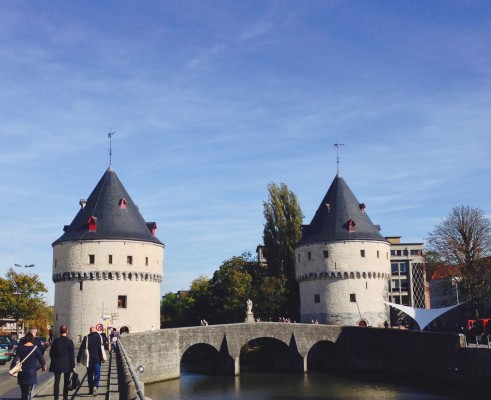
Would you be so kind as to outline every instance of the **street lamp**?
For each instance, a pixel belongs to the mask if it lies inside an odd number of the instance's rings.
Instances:
[[[456,296],[457,304],[461,304],[459,302],[459,298],[458,285],[461,279],[460,277],[452,277],[452,285],[455,286],[456,290]]]

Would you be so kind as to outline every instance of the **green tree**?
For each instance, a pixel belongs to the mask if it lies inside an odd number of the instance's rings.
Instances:
[[[46,286],[39,280],[39,276],[35,274],[16,273],[11,267],[7,273],[5,278],[0,278],[0,316],[13,318],[16,322],[17,328],[17,337],[19,337],[19,322],[32,319],[41,307],[48,307],[43,294],[48,292]]]
[[[286,291],[286,301],[283,306],[283,310],[284,314],[298,319],[299,313],[299,293],[298,284],[295,278],[295,247],[301,237],[301,227],[303,216],[298,200],[295,194],[283,182],[279,186],[271,182],[268,186],[268,191],[269,197],[267,202],[263,202],[265,222],[263,234],[264,250],[264,254],[268,265],[269,275],[284,279]]]
[[[194,299],[188,295],[177,295],[176,293],[168,292],[161,301],[161,325],[168,328],[172,327],[189,326],[194,325],[191,315],[191,311],[194,305]]]
[[[489,265],[483,260],[491,254],[491,222],[482,209],[462,205],[452,209],[450,215],[445,219],[429,234],[428,243],[428,249],[437,253],[446,264],[459,266],[461,273],[459,287],[464,298],[477,302],[489,296],[489,286],[484,278],[489,275]]]
[[[251,267],[252,261],[247,258],[247,254],[239,257],[235,256],[223,263],[219,270],[215,272],[210,282],[210,286],[213,297],[212,308],[215,313],[213,322],[218,323],[226,323],[243,322],[245,317],[246,305],[247,299],[251,296],[252,288],[252,278],[248,271]]]
[[[207,320],[213,315],[213,311],[210,306],[213,302],[212,297],[211,284],[209,278],[206,276],[202,275],[192,281],[190,291],[190,295],[194,300],[194,305],[191,311],[192,317],[196,322],[204,319]]]
[[[286,301],[286,291],[284,279],[272,276],[266,276],[263,281],[258,284],[253,296],[252,299],[255,305],[254,313],[256,317],[260,317],[262,320],[267,321],[271,320],[276,321],[280,316],[284,315],[282,308]]]

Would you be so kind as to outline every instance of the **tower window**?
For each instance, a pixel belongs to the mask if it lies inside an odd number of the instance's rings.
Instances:
[[[314,294],[314,303],[320,303],[320,294]]]
[[[120,198],[119,205],[121,209],[125,209],[126,207],[127,202],[123,197],[121,200]]]
[[[133,263],[133,257],[131,256],[127,256],[127,263],[128,265],[132,265]]]
[[[354,293],[350,294],[350,302],[356,302],[356,295],[357,294]]]
[[[108,255],[108,263],[111,264],[113,263],[113,256],[112,255]]]
[[[380,254],[379,255],[379,250],[377,250],[377,258],[379,258]]]
[[[328,258],[329,256],[329,252],[328,250],[324,250],[323,253],[324,258]]]
[[[119,295],[118,298],[118,308],[127,308],[127,296],[125,295]]]
[[[149,263],[148,257],[145,257],[145,265],[148,266],[148,261]]]
[[[95,255],[91,254],[89,256],[89,264],[95,264]]]
[[[355,226],[356,226],[355,222],[351,219],[347,222],[348,231],[351,232],[355,232]]]
[[[308,260],[311,260],[313,258],[311,256],[311,252],[308,252]]]
[[[97,227],[97,218],[93,216],[91,216],[88,221],[88,228],[90,232],[95,232]]]
[[[83,281],[80,281],[79,284],[79,290],[82,291],[83,289]]]
[[[365,257],[365,250],[361,249],[363,250],[360,250],[360,253],[361,257]]]

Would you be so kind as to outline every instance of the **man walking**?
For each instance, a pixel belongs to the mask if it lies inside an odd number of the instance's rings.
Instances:
[[[82,358],[87,348],[88,352],[87,363],[86,362],[89,389],[89,393],[96,397],[98,391],[102,358],[101,344],[102,344],[101,338],[95,326],[90,328],[90,335],[85,336],[83,340],[77,356],[77,364],[80,364]]]
[[[113,328],[111,333],[110,336],[111,346],[111,350],[112,352],[116,352],[118,348],[119,333],[116,328]]]
[[[59,386],[62,372],[64,376],[63,395],[63,400],[68,400],[68,390],[71,371],[75,372],[74,342],[67,337],[68,329],[67,325],[60,325],[60,334],[61,336],[53,341],[50,350],[51,363],[48,371],[55,373],[54,388],[54,400],[59,400]]]

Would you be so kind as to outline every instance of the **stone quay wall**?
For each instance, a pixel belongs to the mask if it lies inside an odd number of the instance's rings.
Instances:
[[[293,355],[290,367],[292,371],[307,372],[310,363],[315,362],[317,366],[347,371],[360,371],[399,375],[420,380],[445,381],[491,388],[491,349],[483,348],[466,348],[463,336],[458,334],[425,332],[378,328],[345,327],[328,325],[294,324],[262,322],[172,329],[124,335],[121,338],[134,370],[140,365],[144,367],[144,372],[139,377],[142,382],[146,383],[178,378],[180,374],[180,364],[183,354],[194,344],[206,344],[213,347],[222,359],[222,368],[220,372],[225,375],[236,375],[240,373],[240,353],[242,346],[251,340],[265,337],[274,338],[285,344],[285,349]]]

